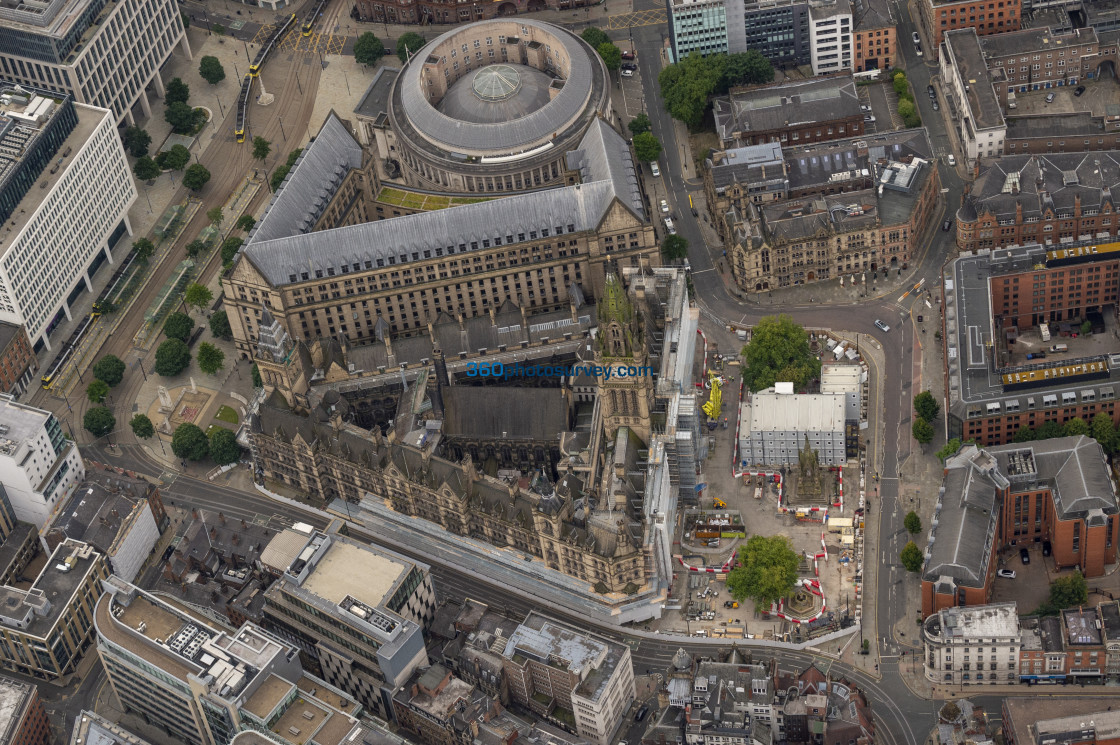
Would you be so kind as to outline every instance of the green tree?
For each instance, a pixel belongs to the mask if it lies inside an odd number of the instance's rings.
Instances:
[[[396,47],[396,52],[398,57],[402,63],[407,63],[411,55],[415,54],[425,45],[425,38],[416,32],[407,32],[398,39]]]
[[[222,206],[216,206],[207,211],[206,215],[211,224],[218,228],[224,220],[224,212]]]
[[[236,221],[236,228],[246,233],[251,232],[256,223],[256,221],[252,215],[243,215]]]
[[[286,164],[288,167],[292,167],[298,159],[302,152],[302,148],[298,148],[290,152],[286,160]]]
[[[1082,336],[1086,336],[1091,335],[1092,331],[1092,325],[1090,321],[1087,320],[1082,323],[1080,327],[1080,331]]]
[[[224,240],[221,246],[221,257],[224,265],[232,262],[240,248],[244,242],[242,238],[236,236],[232,236]]]
[[[213,293],[204,285],[197,283],[191,283],[186,289],[184,296],[184,300],[189,307],[193,307],[200,311],[202,310],[213,301]]]
[[[167,169],[172,170],[179,171],[183,170],[190,161],[191,155],[188,149],[180,143],[172,146],[169,150],[159,154],[164,156],[162,166]]]
[[[186,169],[182,180],[184,186],[194,191],[200,191],[211,178],[210,172],[203,166],[199,163],[195,163]]]
[[[643,112],[633,118],[627,125],[629,130],[634,137],[646,132],[650,132],[651,128],[651,123],[647,114]]]
[[[272,172],[270,179],[270,184],[273,192],[277,191],[290,171],[291,166],[285,165],[280,165]]]
[[[116,304],[109,300],[103,299],[94,301],[92,308],[93,312],[101,314],[109,314],[115,312],[117,309]]]
[[[732,570],[728,575],[726,583],[731,596],[740,602],[751,597],[759,610],[768,610],[772,603],[785,596],[792,590],[796,581],[800,557],[793,549],[789,538],[784,535],[764,536],[755,534],[739,550],[740,565]]]
[[[209,453],[209,443],[202,429],[192,423],[183,423],[177,427],[172,436],[171,448],[176,457],[197,461],[205,459]]]
[[[920,444],[925,445],[932,441],[935,434],[934,427],[926,420],[917,416],[912,425],[912,435]]]
[[[386,51],[383,43],[371,32],[365,32],[359,36],[355,42],[353,50],[355,59],[358,63],[366,66],[375,64],[385,55]]]
[[[695,130],[700,126],[709,103],[710,96],[716,91],[722,75],[722,66],[716,61],[710,61],[694,52],[684,59],[663,69],[659,74],[658,83],[666,109],[672,117],[686,124],[690,129]]]
[[[166,339],[157,349],[154,371],[158,374],[165,377],[172,377],[179,374],[189,366],[191,358],[190,349],[185,342],[178,339]]]
[[[137,252],[137,259],[147,264],[149,259],[151,259],[151,254],[156,252],[156,244],[145,238],[140,238],[132,242],[132,250]]]
[[[129,423],[134,434],[137,438],[144,439],[150,438],[155,434],[153,424],[148,416],[141,413],[137,413],[132,418]]]
[[[773,82],[775,72],[772,63],[756,50],[752,49],[745,52],[725,55],[718,88],[721,94],[736,86],[763,84]]]
[[[189,101],[190,93],[189,86],[182,81],[178,76],[165,83],[165,104],[169,106],[174,103],[181,103],[185,104]]]
[[[98,379],[93,379],[87,386],[86,390],[88,399],[92,403],[99,404],[104,402],[109,392],[109,387],[106,382]]]
[[[251,373],[252,383],[255,388],[259,388],[263,387],[263,383],[258,366],[255,362],[251,368]]]
[[[197,356],[197,360],[200,370],[209,375],[214,375],[221,370],[224,364],[224,353],[216,346],[207,342],[202,342],[199,346]]]
[[[164,324],[163,330],[166,337],[170,339],[177,339],[183,342],[187,342],[195,326],[195,320],[188,315],[180,312],[176,312],[169,315]]]
[[[907,532],[912,535],[915,535],[921,532],[922,528],[922,522],[920,517],[914,510],[907,513],[904,519],[904,526]]]
[[[126,366],[124,362],[114,355],[108,354],[99,359],[93,366],[92,371],[95,378],[103,381],[110,387],[114,387],[122,381]]]
[[[635,155],[639,162],[650,162],[658,159],[662,151],[662,145],[651,132],[644,132],[633,137],[633,144]]]
[[[198,122],[198,116],[194,108],[185,103],[175,102],[168,105],[165,110],[165,119],[171,126],[174,133],[185,135],[191,133]]]
[[[1063,436],[1072,436],[1089,435],[1090,431],[1089,425],[1080,417],[1074,417],[1064,424],[1062,431]]]
[[[913,541],[909,541],[903,548],[900,553],[900,560],[902,564],[907,571],[915,573],[920,571],[924,562],[924,557],[921,550]]]
[[[211,27],[212,33],[220,37],[223,36],[226,30],[223,24],[214,23]]]
[[[1041,426],[1036,429],[1036,440],[1050,439],[1062,436],[1062,428],[1060,424],[1052,419],[1044,422]]]
[[[664,237],[661,244],[661,252],[663,259],[666,263],[671,263],[678,260],[686,259],[688,255],[688,241],[679,235],[673,234],[669,234]]]
[[[918,416],[930,422],[936,420],[940,412],[940,404],[930,391],[926,390],[921,392],[914,397],[913,403],[914,409]]]
[[[271,151],[271,142],[261,136],[255,136],[252,142],[253,146],[252,153],[253,158],[263,162],[267,158]]]
[[[241,455],[241,446],[237,443],[235,434],[231,431],[223,428],[215,428],[209,436],[209,450],[210,458],[219,466],[227,465],[239,462]]]
[[[228,318],[227,311],[220,310],[213,313],[209,320],[209,324],[211,333],[215,338],[228,339],[232,339],[232,330]]]
[[[900,98],[909,94],[909,84],[904,73],[898,72],[892,77],[892,84],[895,92]]]
[[[1015,433],[1012,439],[1012,442],[1017,443],[1024,443],[1032,441],[1037,438],[1037,434],[1034,429],[1026,426],[1021,426]]]
[[[962,445],[960,438],[952,438],[947,442],[945,446],[936,453],[939,461],[943,462],[957,453],[961,449]]]
[[[1088,598],[1088,587],[1085,579],[1079,570],[1075,569],[1072,573],[1058,578],[1052,582],[1050,588],[1049,601],[1052,606],[1059,610],[1084,605]]]
[[[593,48],[597,50],[601,44],[610,42],[610,39],[604,31],[596,27],[589,27],[580,34],[581,38]]]
[[[742,351],[744,378],[752,393],[772,386],[777,382],[793,382],[796,389],[803,389],[812,381],[819,378],[821,367],[820,359],[810,351],[808,334],[788,315],[762,317],[752,332],[752,339]]]
[[[905,120],[906,118],[914,116],[916,112],[916,107],[914,101],[907,99],[901,99],[898,104],[898,114]]]
[[[186,244],[185,251],[188,257],[193,260],[195,259],[206,250],[206,244],[200,239],[196,239]]]
[[[1096,414],[1091,421],[1090,429],[1092,437],[1097,440],[1106,453],[1111,453],[1115,450],[1116,440],[1116,431],[1113,425],[1111,418],[1107,412],[1101,411]]]
[[[116,419],[109,408],[102,406],[95,406],[87,410],[83,418],[83,427],[89,432],[96,437],[101,437],[110,433],[116,428]]]
[[[203,56],[200,61],[199,73],[202,78],[212,85],[214,85],[225,79],[226,75],[225,71],[219,60],[213,56]]]
[[[144,129],[137,126],[131,126],[126,128],[122,134],[122,142],[125,148],[132,157],[139,158],[146,156],[148,154],[150,145],[152,140],[149,134]]]
[[[133,167],[133,173],[138,181],[148,181],[156,178],[161,175],[161,169],[151,157],[144,156],[138,158]]]
[[[606,42],[597,46],[597,52],[602,59],[606,68],[611,72],[616,71],[621,67],[622,60],[621,55],[621,50],[614,44],[610,42]]]

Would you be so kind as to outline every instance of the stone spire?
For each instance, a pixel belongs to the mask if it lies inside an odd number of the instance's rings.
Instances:
[[[258,352],[260,357],[268,359],[279,364],[285,363],[294,346],[288,333],[272,315],[267,305],[262,304],[262,312],[258,336]]]

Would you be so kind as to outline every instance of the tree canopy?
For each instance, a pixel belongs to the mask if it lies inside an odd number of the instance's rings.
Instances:
[[[232,338],[232,330],[228,318],[227,312],[224,310],[214,311],[209,320],[209,324],[211,333],[215,338],[228,339]]]
[[[627,126],[632,135],[635,136],[651,130],[651,123],[649,117],[645,112],[641,112],[630,121]]]
[[[673,117],[683,122],[692,129],[699,127],[712,95],[724,95],[731,87],[767,83],[774,79],[774,70],[770,62],[755,49],[743,53],[729,54],[712,54],[705,57],[695,53],[663,69],[659,76],[659,85],[666,108]]]
[[[216,57],[210,55],[201,57],[199,69],[199,73],[202,78],[212,85],[216,84],[225,79],[226,75],[224,68]]]
[[[133,173],[138,181],[148,181],[156,178],[161,175],[161,169],[151,157],[144,156],[138,158],[133,167]]]
[[[609,41],[601,44],[596,48],[599,55],[602,59],[606,68],[612,72],[618,70],[621,66],[622,61],[621,52],[618,46]]]
[[[186,304],[201,311],[206,306],[210,304],[213,300],[213,294],[206,286],[196,282],[188,285],[184,294],[184,299]]]
[[[1090,426],[1080,417],[1074,417],[1064,424],[1062,430],[1063,436],[1077,436],[1090,434]]]
[[[947,442],[945,446],[936,453],[936,457],[942,462],[955,455],[960,450],[962,443],[959,438],[952,438]]]
[[[246,214],[239,217],[235,224],[238,229],[247,233],[252,230],[256,223],[256,219],[251,215]]]
[[[110,387],[114,387],[122,381],[126,366],[124,362],[114,355],[108,354],[99,359],[93,366],[93,374],[95,378],[103,381]]]
[[[920,548],[911,539],[903,548],[900,553],[900,561],[906,570],[915,573],[920,571],[924,561],[924,557]]]
[[[183,170],[189,162],[191,157],[189,150],[184,146],[180,144],[175,144],[169,150],[159,153],[156,160],[157,164],[166,169],[178,171]]]
[[[604,31],[596,27],[589,27],[580,34],[581,38],[593,48],[597,50],[601,44],[609,43],[610,39]]]
[[[188,167],[185,172],[183,178],[183,185],[194,191],[201,190],[211,178],[211,174],[204,166],[199,163],[195,163]]]
[[[662,145],[654,135],[650,132],[644,132],[634,136],[633,140],[633,144],[635,155],[640,162],[650,162],[658,159],[662,151]]]
[[[189,366],[191,358],[190,350],[186,343],[178,339],[166,339],[157,349],[154,370],[157,374],[166,377],[172,377],[179,374]]]
[[[122,143],[131,156],[136,158],[140,158],[148,154],[150,145],[152,140],[150,135],[143,129],[137,126],[131,126],[126,128],[122,134]]]
[[[216,227],[219,227],[224,220],[224,212],[222,206],[219,205],[212,208],[206,212],[207,219]]]
[[[688,241],[679,235],[675,234],[669,234],[664,237],[661,244],[661,252],[663,260],[668,263],[687,258],[688,254]]]
[[[920,516],[914,511],[909,511],[904,518],[904,526],[907,532],[912,535],[915,535],[921,532],[922,528],[922,522]]]
[[[913,421],[912,428],[912,435],[920,444],[925,445],[932,441],[935,434],[934,427],[925,419],[918,417]]]
[[[230,236],[223,241],[221,248],[221,258],[224,263],[232,262],[241,246],[242,246],[245,240],[237,236]]]
[[[109,392],[109,387],[106,382],[95,378],[87,386],[87,398],[92,403],[98,404],[103,403]]]
[[[100,437],[110,433],[116,428],[116,419],[109,408],[102,406],[94,406],[87,410],[83,418],[83,427],[89,432],[96,437]]]
[[[1080,571],[1075,569],[1072,573],[1057,578],[1051,583],[1048,598],[1035,612],[1039,615],[1056,615],[1064,609],[1080,606],[1086,603],[1088,598],[1088,589],[1086,581]]]
[[[235,434],[231,431],[223,428],[215,428],[209,436],[209,454],[212,460],[218,465],[227,465],[238,462],[241,456],[241,446],[237,443]]]
[[[135,436],[141,439],[146,439],[154,436],[154,428],[153,424],[148,416],[141,413],[136,413],[132,418],[129,423],[132,430]]]
[[[926,390],[916,395],[913,401],[914,409],[918,416],[929,422],[934,421],[939,416],[940,410],[940,404],[930,391]]]
[[[398,57],[402,63],[407,63],[410,56],[416,53],[425,43],[424,37],[415,32],[407,32],[398,39],[396,47],[396,52]]]
[[[252,155],[254,159],[261,161],[268,157],[271,151],[271,142],[261,136],[255,136],[252,141],[253,145]]]
[[[751,391],[756,392],[772,386],[777,382],[793,382],[796,389],[803,389],[812,381],[819,378],[821,367],[820,359],[810,351],[808,333],[789,316],[784,315],[763,317],[752,331],[752,339],[743,350],[743,368],[744,377]]]
[[[776,73],[772,65],[758,50],[752,49],[745,52],[725,55],[714,55],[718,57],[724,57],[722,73],[717,92],[723,94],[733,87],[739,86],[763,84],[772,82]]]
[[[212,344],[207,342],[202,342],[199,346],[197,356],[197,360],[200,370],[209,375],[213,375],[223,368],[224,362],[224,354],[219,348]]]
[[[1115,450],[1116,440],[1116,431],[1111,418],[1107,412],[1101,411],[1096,414],[1091,421],[1090,428],[1092,437],[1098,441],[1106,453],[1111,453]]]
[[[759,610],[769,610],[771,604],[788,594],[796,582],[800,557],[793,549],[789,538],[784,535],[764,536],[755,534],[740,549],[739,555],[740,565],[732,570],[727,576],[727,586],[733,598],[740,601],[751,597]]]
[[[142,237],[133,242],[132,248],[136,253],[137,259],[143,262],[147,262],[154,252],[155,247],[151,240],[145,237]]]
[[[195,326],[195,321],[188,315],[180,312],[176,312],[169,315],[165,321],[163,330],[167,338],[187,342]]]
[[[177,134],[189,134],[198,125],[200,117],[198,112],[188,104],[180,102],[169,103],[165,110],[165,119],[171,126],[173,131]]]
[[[194,239],[185,246],[185,252],[190,259],[195,259],[206,250],[206,244],[200,239]]]
[[[197,425],[188,422],[178,426],[172,435],[171,448],[173,453],[178,457],[196,461],[206,458],[209,453],[209,444],[205,434]]]
[[[383,43],[371,32],[365,32],[359,36],[355,42],[353,49],[355,60],[362,65],[373,65],[385,55],[386,51]]]
[[[189,86],[182,81],[178,76],[168,81],[165,86],[165,102],[167,106],[177,102],[186,104],[189,100],[190,94]]]

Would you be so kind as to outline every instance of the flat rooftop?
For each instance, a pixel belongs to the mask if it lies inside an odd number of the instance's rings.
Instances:
[[[974,129],[982,130],[1001,126],[1005,123],[1002,111],[994,91],[978,36],[974,28],[947,31],[943,43],[947,46],[964,84],[968,89],[966,93],[967,112],[974,124]]]
[[[337,605],[341,605],[346,597],[350,596],[372,608],[380,607],[392,588],[407,574],[411,567],[385,555],[352,543],[341,540],[333,535],[332,545],[301,585],[303,589]]]
[[[768,390],[753,394],[748,408],[750,418],[743,423],[749,425],[749,432],[772,432],[791,431],[808,432],[819,431],[826,432],[843,431],[845,424],[845,393],[795,394],[781,394]]]
[[[533,612],[512,633],[505,648],[504,656],[513,660],[517,655],[525,655],[545,664],[564,669],[584,677],[576,690],[577,694],[597,702],[605,691],[606,684],[625,654],[626,648],[602,638],[563,624]]]
[[[1013,602],[973,607],[957,607],[945,609],[940,612],[943,637],[957,638],[965,640],[981,638],[1019,638],[1019,628],[1017,605]]]
[[[1095,135],[1104,131],[1103,118],[1093,116],[1090,111],[1056,115],[1045,114],[1039,115],[1010,117],[1006,119],[1007,139],[1024,139],[1044,137],[1056,137],[1086,135]]]
[[[76,719],[74,728],[71,733],[70,745],[149,745],[148,741],[129,731],[119,724],[110,721],[91,711],[83,710]]]
[[[0,395],[0,455],[10,456],[17,452],[24,441],[35,437],[44,426],[50,413],[43,410],[16,402],[10,395]]]
[[[132,497],[122,492],[112,492],[99,483],[86,480],[80,485],[50,525],[48,531],[57,530],[67,537],[89,543],[101,551],[108,553],[122,530],[130,525],[136,514],[143,510],[147,503],[143,498]]]
[[[266,680],[260,684],[256,691],[246,701],[243,706],[249,712],[263,720],[267,720],[269,716],[291,690],[293,684],[289,681],[285,680],[274,674],[270,674]]]
[[[9,677],[0,676],[0,743],[12,743],[16,731],[23,719],[24,714],[32,699],[36,689],[32,684],[23,682]]]
[[[9,587],[0,587],[0,612],[6,614],[11,612],[22,613],[21,604],[38,605],[41,600],[49,601],[49,608],[43,616],[32,612],[30,622],[20,632],[45,638],[68,607],[76,591],[84,582],[101,554],[83,544],[75,544],[68,541],[57,547],[28,592]],[[73,557],[72,565],[69,569],[63,564]]]
[[[1063,696],[1032,696],[1019,698],[1009,696],[1003,700],[1005,716],[1003,723],[1011,732],[1017,745],[1041,745],[1044,735],[1067,733],[1072,736],[1049,741],[1057,745],[1070,741],[1075,742],[1089,740],[1103,741],[1120,737],[1117,722],[1120,717],[1120,710],[1107,712],[1110,702],[1102,698],[1078,698]],[[1083,738],[1079,736],[1082,729],[1094,729],[1096,737]]]

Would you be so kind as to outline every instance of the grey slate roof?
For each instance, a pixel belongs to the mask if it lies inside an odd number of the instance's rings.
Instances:
[[[462,27],[453,29],[438,37],[414,54],[398,80],[403,95],[398,97],[405,116],[424,136],[454,152],[498,150],[513,151],[534,146],[548,140],[560,127],[580,114],[592,93],[594,76],[605,76],[605,69],[600,58],[581,40],[573,34],[559,27],[520,17],[515,24],[550,36],[561,44],[570,63],[569,75],[560,91],[547,105],[518,120],[493,124],[470,123],[454,119],[438,111],[421,93],[420,79],[424,61],[435,48],[462,32]],[[489,23],[503,23],[501,19]]]
[[[390,98],[392,89],[392,85],[400,71],[400,67],[381,67],[376,73],[363,96],[354,110],[357,115],[369,118],[376,118],[388,112]]]
[[[856,31],[862,31],[895,26],[895,22],[891,17],[886,0],[856,0],[853,4],[855,12],[854,22]]]
[[[443,390],[445,409],[444,432],[447,437],[462,437],[472,440],[478,438],[500,438],[505,441],[526,440],[555,440],[560,433],[569,429],[567,418],[567,405],[559,388],[544,389],[500,386],[469,386],[455,385]]]
[[[586,132],[577,149],[568,152],[566,156],[568,169],[579,170],[584,183],[605,180],[612,181],[616,193],[623,202],[642,219],[646,219],[637,170],[626,141],[601,118],[597,117]]]
[[[1093,117],[1090,111],[1063,114],[1010,117],[1006,119],[1007,131],[1007,139],[1011,140],[1020,138],[1043,137],[1072,137],[1076,136],[1095,137],[1103,131],[1103,120],[1099,117]]]
[[[948,31],[944,36],[944,43],[968,90],[965,96],[968,109],[976,129],[986,129],[999,127],[1004,125],[1002,109],[995,94],[989,72],[976,30],[972,27]],[[1004,68],[995,68],[1001,72]]]
[[[977,178],[966,201],[977,214],[989,210],[998,217],[1014,218],[1017,205],[1022,205],[1024,218],[1041,218],[1048,201],[1056,212],[1074,209],[1076,198],[1080,197],[1082,209],[1101,209],[1108,200],[1115,206],[1114,195],[1120,195],[1120,151],[1007,156],[997,160]]]
[[[855,83],[850,76],[825,77],[738,92],[714,100],[716,129],[722,140],[731,140],[735,132],[763,132],[781,130],[795,124],[833,121],[861,115]]]
[[[338,117],[332,111],[313,142],[306,147],[246,243],[248,246],[309,231],[350,169],[360,168],[362,163],[362,148]]]

